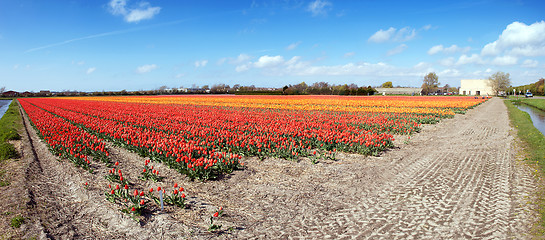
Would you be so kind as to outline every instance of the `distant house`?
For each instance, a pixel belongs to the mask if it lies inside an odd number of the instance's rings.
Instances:
[[[5,91],[7,92],[3,92],[2,95],[4,97],[16,97],[20,94],[18,92],[12,91]]]
[[[461,86],[459,92],[459,94],[463,95],[478,96],[490,95],[494,95],[494,93],[492,89],[488,84],[489,80],[487,79],[462,79],[461,82]]]
[[[378,92],[375,94],[382,95],[421,95],[422,89],[423,88],[413,88],[409,87],[403,88],[399,87],[401,88],[376,88],[374,89]]]

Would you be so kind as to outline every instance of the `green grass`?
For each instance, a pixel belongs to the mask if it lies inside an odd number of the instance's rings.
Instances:
[[[10,224],[12,228],[18,228],[25,222],[25,218],[21,216],[17,216],[12,218],[11,219],[11,224]]]
[[[0,160],[3,160],[13,158],[17,158],[19,155],[14,146],[6,141],[10,140],[17,140],[21,139],[20,135],[19,135],[17,130],[23,127],[22,126],[20,120],[21,119],[20,114],[18,110],[18,105],[16,100],[13,100],[8,109],[4,115],[0,120]]]
[[[542,176],[545,175],[545,136],[538,130],[534,126],[528,113],[520,110],[510,101],[506,100],[504,102],[508,109],[510,119],[512,124],[517,130],[518,138],[523,142],[523,152],[526,158],[526,161],[532,164],[536,164],[538,168],[536,171],[539,171]],[[542,190],[538,194],[537,204],[539,207],[540,220],[539,225],[536,229],[536,233],[544,237],[545,233],[545,190],[542,186]]]
[[[521,99],[520,102],[531,106],[539,109],[543,111],[545,111],[545,99]]]
[[[7,171],[3,169],[1,169],[0,172],[0,187],[9,186],[10,184],[9,179],[8,181]]]

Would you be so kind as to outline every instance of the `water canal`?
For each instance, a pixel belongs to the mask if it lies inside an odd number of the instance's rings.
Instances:
[[[12,100],[0,100],[0,118],[2,117],[9,107],[9,104],[10,106]]]
[[[517,108],[529,114],[533,123],[534,126],[544,135],[545,135],[545,112],[539,109],[523,104],[516,104]]]

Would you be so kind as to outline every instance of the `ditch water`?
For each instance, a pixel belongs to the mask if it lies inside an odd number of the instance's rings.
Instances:
[[[6,112],[9,107],[10,104],[12,100],[0,100],[0,118],[3,117],[4,113]]]
[[[539,109],[523,104],[516,104],[517,108],[529,114],[533,123],[534,126],[544,135],[545,135],[545,112]]]

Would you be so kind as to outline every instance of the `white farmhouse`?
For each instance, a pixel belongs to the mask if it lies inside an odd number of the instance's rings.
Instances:
[[[462,79],[461,82],[461,86],[459,90],[459,94],[464,95],[484,96],[487,95],[494,95],[494,93],[492,89],[489,85],[489,80],[487,79]]]

